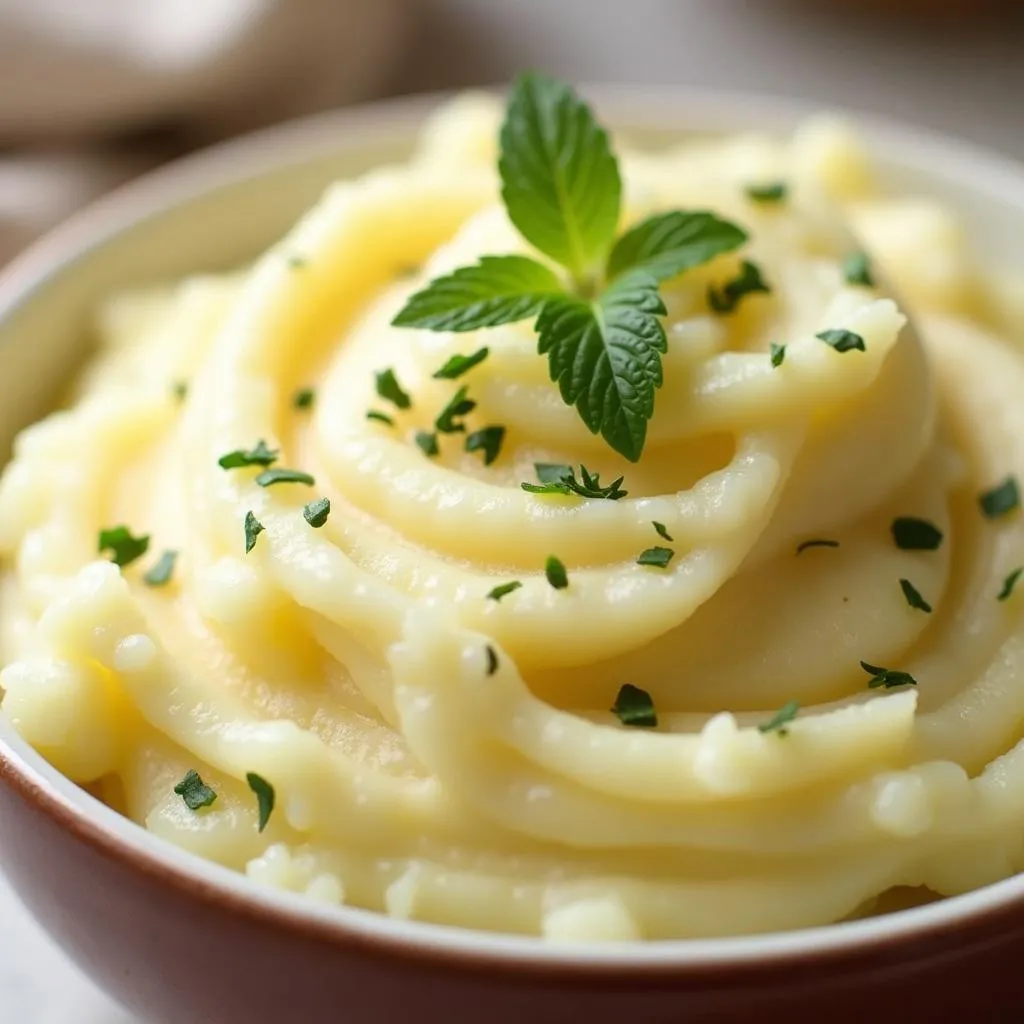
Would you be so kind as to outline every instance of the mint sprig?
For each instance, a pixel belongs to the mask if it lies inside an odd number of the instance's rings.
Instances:
[[[602,436],[614,450],[634,463],[642,455],[657,390],[662,384],[662,357],[667,348],[659,283],[742,245],[748,237],[742,229],[706,211],[667,211],[645,219],[616,239],[622,188],[618,163],[605,132],[586,105],[567,84],[539,75],[520,76],[511,89],[500,137],[499,169],[506,212],[524,240],[561,267],[556,270],[525,255],[485,256],[474,266],[457,269],[412,295],[391,323],[399,326],[460,333],[536,317],[539,353],[548,356],[550,373],[566,404],[575,406],[589,431]]]

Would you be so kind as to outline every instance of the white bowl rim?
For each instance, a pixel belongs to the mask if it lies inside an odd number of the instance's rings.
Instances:
[[[452,966],[583,973],[591,980],[607,974],[688,975],[695,970],[793,966],[886,948],[958,930],[1017,904],[1024,916],[1024,872],[960,896],[876,917],[787,932],[723,938],[627,943],[549,943],[536,937],[498,934],[396,918],[355,907],[325,907],[299,895],[258,885],[241,874],[173,846],[103,804],[54,769],[19,736],[0,713],[0,758],[32,801],[74,823],[76,834],[136,867],[175,881],[178,887],[199,896],[222,897],[260,917],[344,941],[360,940],[395,953],[415,952]],[[409,138],[426,114],[450,95],[438,93],[380,101],[306,117],[215,145],[150,172],[96,201],[47,234],[0,271],[0,322],[11,316],[52,279],[123,230],[198,195],[279,168],[347,150],[357,152],[375,140]],[[742,130],[784,131],[820,109],[815,102],[794,98],[681,87],[581,86],[609,123],[634,130],[646,128],[713,133]],[[974,191],[1024,204],[1024,165],[976,144],[831,104],[827,111],[850,120],[873,145],[906,154],[935,177],[970,182]]]

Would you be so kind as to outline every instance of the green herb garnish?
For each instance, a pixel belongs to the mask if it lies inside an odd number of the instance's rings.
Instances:
[[[489,676],[493,675],[497,671],[499,663],[497,654],[492,646],[487,645],[485,651],[487,662],[487,670],[486,674]]]
[[[720,314],[726,314],[734,312],[742,298],[750,294],[771,292],[770,286],[765,282],[757,265],[750,261],[744,260],[736,277],[727,282],[719,290],[710,284],[707,289],[707,303],[713,311]]]
[[[426,456],[431,457],[438,455],[439,451],[438,439],[436,433],[421,430],[417,430],[414,436],[415,443]]]
[[[297,470],[281,467],[266,469],[255,477],[255,483],[261,487],[269,487],[281,483],[299,483],[309,486],[314,485],[315,481],[313,477],[307,473]]]
[[[931,606],[909,580],[902,578],[899,581],[902,592],[908,604],[911,608],[921,610],[927,613],[933,612]]]
[[[636,560],[636,564],[644,566],[651,566],[661,568],[666,568],[674,556],[674,550],[661,546],[656,546],[643,550]]]
[[[796,718],[800,708],[799,702],[793,699],[785,704],[768,720],[758,726],[758,730],[763,734],[776,731],[781,738],[789,734],[786,726]]]
[[[405,411],[411,407],[411,398],[404,390],[399,383],[393,369],[388,368],[375,374],[377,394],[383,399],[390,402],[400,409]]]
[[[568,587],[569,583],[567,572],[563,563],[555,555],[551,555],[546,559],[545,568],[545,575],[549,584],[556,590],[564,589]]]
[[[292,269],[304,269],[308,264],[308,260],[304,257],[296,255],[292,255],[288,257],[287,262],[288,266]]]
[[[830,329],[818,333],[814,336],[827,344],[840,354],[853,350],[866,351],[866,346],[863,338],[856,333],[843,329]]]
[[[512,581],[495,587],[485,596],[489,599],[499,602],[505,596],[520,588],[523,584],[519,581]]]
[[[871,272],[869,258],[865,252],[850,252],[844,259],[842,266],[843,275],[847,284],[872,288],[876,285]]]
[[[611,710],[618,718],[622,725],[632,727],[653,728],[658,726],[657,714],[650,694],[643,689],[627,683],[621,687]]]
[[[436,379],[454,380],[460,377],[479,364],[489,355],[488,347],[484,347],[469,356],[457,354],[450,357],[432,376]]]
[[[467,398],[468,390],[467,386],[462,386],[455,394],[435,419],[435,428],[442,433],[454,433],[465,432],[465,425],[460,418],[468,415],[476,406],[476,402]]]
[[[194,811],[210,806],[217,800],[217,793],[205,784],[196,769],[189,769],[183,778],[174,787],[174,793],[181,796],[188,809]]]
[[[1011,596],[1018,580],[1024,571],[1024,567],[1018,567],[1006,576],[1003,582],[1002,588],[997,596],[997,600],[1001,601],[1005,601]]]
[[[940,547],[943,537],[942,532],[930,521],[914,517],[898,517],[891,523],[891,532],[896,546],[902,550],[935,550]]]
[[[772,368],[778,368],[784,362],[786,353],[786,345],[782,344],[770,343],[770,361]]]
[[[673,537],[668,532],[664,524],[656,521],[652,523],[658,535],[668,542],[673,542]]]
[[[1016,509],[1020,504],[1019,486],[1015,477],[1009,476],[992,489],[982,493],[979,497],[979,503],[983,514],[990,519],[995,519],[1006,515]]]
[[[146,553],[148,549],[150,539],[149,535],[133,536],[126,525],[119,525],[114,527],[100,530],[98,536],[98,553],[111,552],[111,562],[122,568],[126,567]]]
[[[326,522],[329,516],[331,509],[330,499],[325,497],[311,502],[305,505],[303,511],[304,518],[309,525],[315,529],[321,528]]]
[[[586,498],[613,500],[619,500],[629,493],[620,487],[625,477],[621,476],[607,486],[601,486],[599,473],[592,473],[583,465],[579,466],[581,480],[577,480],[574,469],[570,466],[558,464],[536,463],[535,469],[540,485],[523,481],[521,488],[531,493],[546,494],[550,493],[573,494]]]
[[[279,456],[279,451],[270,449],[261,438],[253,449],[237,449],[222,456],[218,460],[218,465],[225,470],[246,467],[255,465],[264,466],[271,466]]]
[[[310,408],[314,404],[315,398],[315,390],[309,386],[298,390],[293,394],[292,401],[293,408],[302,410]]]
[[[770,183],[749,185],[744,189],[748,198],[755,202],[764,203],[776,203],[786,200],[788,193],[788,185],[782,181]]]
[[[260,533],[264,532],[265,528],[259,521],[251,510],[246,513],[244,524],[245,540],[245,553],[248,554],[254,548],[257,538]]]
[[[802,542],[797,546],[796,551],[797,556],[807,549],[819,547],[832,548],[838,548],[840,545],[838,541],[829,539],[811,539]]]
[[[397,326],[446,331],[467,331],[535,318],[539,353],[548,357],[550,374],[566,404],[575,406],[588,429],[629,460],[637,462],[642,452],[657,390],[662,385],[662,355],[668,347],[660,318],[667,312],[657,290],[660,282],[745,243],[746,232],[706,211],[672,211],[654,215],[615,238],[621,208],[621,183],[618,165],[606,135],[585,103],[565,84],[537,74],[521,75],[512,87],[500,136],[499,172],[507,215],[526,241],[561,267],[558,271],[526,256],[486,256],[475,266],[458,269],[413,295],[392,322]]]
[[[394,419],[386,413],[372,409],[367,411],[366,415],[366,419],[379,422],[389,426],[394,426]]]
[[[148,586],[157,587],[166,585],[172,577],[178,553],[173,550],[165,550],[158,561],[144,574],[143,579]]]
[[[489,426],[468,435],[465,441],[465,452],[483,451],[485,466],[493,463],[498,456],[505,434],[505,426]]]
[[[889,689],[905,685],[917,685],[917,681],[913,676],[906,672],[877,667],[862,661],[860,663],[863,670],[873,677],[868,684],[870,689],[881,688]]]
[[[267,826],[275,805],[275,791],[272,785],[256,773],[246,773],[246,780],[249,787],[257,797],[259,816],[258,830],[261,834]]]
[[[175,399],[179,402],[183,402],[187,396],[188,392],[188,382],[179,380],[172,383],[172,393]]]

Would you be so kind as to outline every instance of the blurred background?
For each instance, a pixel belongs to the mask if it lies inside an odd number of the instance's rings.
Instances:
[[[1024,159],[1024,2],[1020,0],[0,0],[0,265],[38,234],[108,188],[168,159],[226,137],[297,115],[389,95],[503,81],[529,66],[573,80],[699,86],[809,97],[825,108],[838,105],[892,116],[975,140]],[[0,1024],[135,1024],[91,987],[36,930],[0,880]]]

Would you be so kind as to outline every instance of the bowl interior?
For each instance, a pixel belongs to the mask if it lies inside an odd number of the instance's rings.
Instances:
[[[430,97],[317,116],[230,143],[153,173],[84,211],[22,256],[0,276],[0,460],[18,429],[46,412],[90,347],[92,316],[100,300],[115,291],[239,265],[281,236],[331,182],[407,156],[424,116],[439,100]],[[287,894],[264,892],[233,873],[173,849],[104,807],[52,769],[22,741],[0,715],[0,755],[12,751],[31,789],[73,814],[94,838],[149,857],[193,886],[198,872],[213,886],[282,915],[468,955],[500,954],[593,963],[607,958],[621,964],[731,962],[841,947],[952,923],[1024,895],[1024,878],[1011,879],[972,894],[878,918],[781,936],[613,947],[567,946],[554,952],[534,940],[479,935],[431,925],[409,925],[359,910],[327,911]],[[984,261],[1003,267],[1024,263],[1024,168],[963,143],[851,114],[873,149],[885,192],[934,195],[961,212],[972,244],[984,250]],[[590,89],[606,121],[634,142],[653,147],[686,138],[760,129],[785,132],[814,111],[813,105],[755,97]]]

